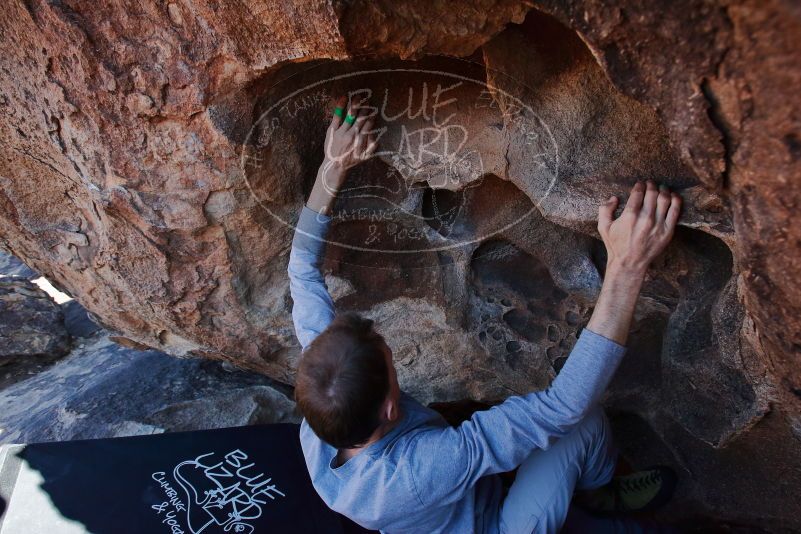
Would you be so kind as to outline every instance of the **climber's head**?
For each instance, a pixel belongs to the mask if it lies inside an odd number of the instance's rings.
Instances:
[[[350,448],[364,445],[381,429],[397,420],[399,416],[400,391],[390,349],[380,335],[372,329],[373,322],[354,313],[346,313],[337,316],[327,328],[315,338],[303,353],[297,374],[295,394],[299,409],[312,429],[320,439],[337,448]]]

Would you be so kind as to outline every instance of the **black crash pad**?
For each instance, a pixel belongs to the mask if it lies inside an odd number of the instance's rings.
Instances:
[[[326,507],[313,489],[301,452],[297,425],[277,424],[135,437],[8,446],[0,448],[0,530],[3,534],[32,533],[151,533],[155,534],[322,533],[329,534],[367,532]]]

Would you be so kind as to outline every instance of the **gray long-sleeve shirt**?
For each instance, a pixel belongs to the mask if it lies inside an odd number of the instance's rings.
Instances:
[[[349,517],[366,528],[393,533],[419,532],[438,533],[497,532],[502,492],[497,473],[513,470],[535,449],[546,449],[557,439],[567,434],[599,399],[608,385],[625,351],[624,347],[585,328],[562,370],[547,390],[510,398],[489,410],[475,413],[472,418],[455,428],[448,426],[439,415],[404,394],[401,401],[401,420],[390,432],[339,467],[334,462],[338,450],[318,438],[304,420],[301,426],[300,437],[306,463],[315,489],[330,508]],[[329,324],[334,315],[333,302],[327,290],[320,268],[324,253],[325,239],[331,219],[304,207],[298,222],[289,261],[290,290],[294,303],[292,314],[298,339],[304,348]]]

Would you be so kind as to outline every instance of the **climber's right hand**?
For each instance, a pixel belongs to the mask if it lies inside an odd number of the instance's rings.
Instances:
[[[646,185],[640,182],[633,187],[625,208],[618,218],[614,220],[614,213],[619,201],[613,196],[599,207],[598,230],[606,247],[608,257],[603,285],[591,317],[585,328],[621,345],[625,345],[639,294],[648,266],[655,257],[663,251],[673,236],[681,207],[681,197],[664,186],[658,189],[650,179]]]
[[[598,230],[607,249],[607,270],[621,270],[634,274],[644,274],[652,260],[663,251],[672,238],[681,211],[682,199],[677,193],[673,193],[665,186],[657,187],[653,181],[648,180],[646,185],[639,181],[632,189],[624,210],[618,218],[613,220],[613,216],[619,201],[614,195],[599,208]]]

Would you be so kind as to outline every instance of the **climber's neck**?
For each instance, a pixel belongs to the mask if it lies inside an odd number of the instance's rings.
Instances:
[[[394,429],[402,418],[399,417],[391,421],[388,421],[381,425],[363,445],[356,447],[344,449],[338,449],[338,453],[335,462],[335,467],[339,467],[349,460],[357,455],[374,443],[378,441],[393,429]]]

